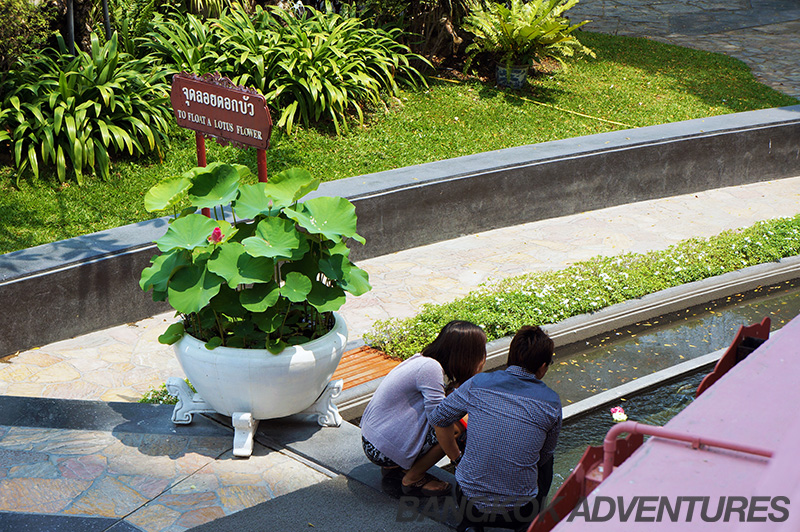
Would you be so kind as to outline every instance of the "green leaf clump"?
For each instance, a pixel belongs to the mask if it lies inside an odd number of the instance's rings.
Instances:
[[[204,341],[209,349],[219,346],[268,349],[277,353],[287,346],[304,343],[325,334],[333,324],[332,313],[345,303],[345,291],[358,296],[370,290],[367,273],[349,261],[348,239],[364,243],[364,239],[356,232],[356,216],[354,206],[344,198],[318,197],[301,203],[302,196],[318,188],[319,182],[306,170],[294,168],[272,175],[270,182],[253,185],[242,184],[241,179],[249,174],[247,167],[215,162],[151,187],[145,199],[149,210],[174,209],[185,201],[192,205],[171,220],[166,233],[155,242],[161,252],[141,274],[140,286],[144,291],[152,290],[154,300],[167,300],[182,317],[182,322],[169,328],[158,340],[168,344],[175,343],[186,332]],[[221,216],[214,220],[194,210],[230,201],[230,221],[226,220],[223,208],[213,210]]]
[[[465,50],[471,61],[477,53],[487,53],[494,57],[497,62],[507,68],[517,65],[531,66],[533,59],[553,58],[564,65],[564,59],[573,56],[577,53],[594,57],[594,52],[580,43],[573,32],[588,22],[587,20],[577,24],[572,24],[563,14],[577,4],[579,0],[511,0],[507,2],[486,2],[482,0],[475,0],[470,4],[471,11],[464,19],[462,27],[474,35],[474,41]],[[471,66],[468,61],[465,68]]]
[[[153,388],[144,393],[142,397],[138,401],[138,403],[149,404],[168,404],[172,405],[177,404],[178,398],[170,394],[166,387],[166,383],[162,383],[161,385]],[[196,390],[192,384],[186,379],[184,379],[192,392],[196,392]]]

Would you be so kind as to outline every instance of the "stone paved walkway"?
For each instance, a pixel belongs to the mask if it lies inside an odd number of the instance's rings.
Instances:
[[[169,406],[155,407],[156,412],[139,412],[144,418],[124,420],[138,414],[131,408],[111,424],[103,422],[109,417],[87,402],[74,402],[61,409],[70,419],[34,421],[26,426],[7,426],[0,423],[0,530],[63,530],[68,531],[105,530],[116,522],[129,524],[138,528],[120,528],[118,524],[113,530],[140,530],[148,532],[182,532],[193,527],[333,478],[313,468],[285,451],[272,449],[256,443],[253,455],[247,460],[236,459],[232,454],[231,431],[206,419],[196,418],[193,424],[176,431],[169,421]],[[68,520],[46,524],[42,527],[22,527],[12,519],[21,512]],[[89,528],[85,516],[102,519],[103,528]],[[39,408],[53,407],[45,401],[37,401]],[[159,417],[152,423],[148,416]]]
[[[171,347],[158,343],[157,337],[162,334],[170,321],[173,313],[168,313],[130,324],[118,326],[21,352],[14,356],[6,357],[0,361],[0,394],[6,395],[71,399],[86,399],[108,401],[136,401],[149,390],[163,383],[171,376],[184,376]]]
[[[800,177],[796,177],[620,206],[486,232],[362,261],[358,264],[369,272],[373,290],[358,298],[349,298],[342,310],[349,327],[351,341],[360,338],[379,319],[413,316],[424,303],[447,302],[465,294],[485,281],[538,270],[563,268],[571,263],[596,256],[661,249],[686,238],[711,236],[725,230],[748,226],[760,220],[797,214],[800,210]],[[172,313],[167,313],[134,323],[116,327],[22,352],[0,362],[0,394],[22,396],[113,401],[135,401],[150,388],[158,386],[169,377],[183,375],[170,347],[159,344],[157,338],[172,319]]]
[[[582,0],[568,12],[573,21],[591,20],[583,29],[617,35],[648,37],[658,41],[714,52],[724,53],[744,61],[751,69],[758,80],[786,94],[800,98],[800,3],[790,0],[697,0],[685,1],[663,0]]]

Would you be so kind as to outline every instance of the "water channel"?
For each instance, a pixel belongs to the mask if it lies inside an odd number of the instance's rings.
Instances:
[[[601,445],[605,436],[614,424],[608,408],[604,408],[588,415],[566,422],[561,431],[554,459],[554,472],[551,490],[549,494],[551,498],[571,472],[586,450],[587,445]],[[707,372],[702,371],[667,384],[647,393],[627,398],[618,404],[624,408],[629,420],[649,424],[662,426],[694,400],[695,391]]]
[[[772,319],[771,332],[775,331],[800,313],[800,281],[791,281],[722,299],[608,333],[577,345],[566,346],[558,351],[556,361],[544,381],[560,394],[564,406],[636,378],[728,346],[740,326],[758,322],[767,315]],[[618,404],[624,407],[629,420],[662,426],[693,400],[697,386],[708,371],[692,374],[637,396],[623,398]],[[588,445],[601,445],[604,437],[613,424],[609,410],[605,408],[576,419],[566,421],[562,430],[555,456],[553,484],[550,493],[551,497],[570,473]]]
[[[587,341],[558,348],[555,361],[544,381],[559,394],[565,406],[632,380],[726,347],[730,344],[739,326],[760,322],[765,315],[772,320],[771,330],[775,331],[800,313],[800,279],[735,295],[603,334]]]

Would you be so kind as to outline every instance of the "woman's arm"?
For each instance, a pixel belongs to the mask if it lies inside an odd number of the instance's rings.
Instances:
[[[433,361],[435,366],[429,362],[426,369],[417,373],[417,389],[423,394],[425,414],[429,422],[434,428],[437,440],[448,457],[455,461],[459,459],[461,452],[456,442],[456,429],[453,424],[455,420],[445,423],[436,424],[432,422],[433,413],[445,400],[443,374],[437,361]],[[435,367],[436,371],[430,371]]]
[[[454,461],[458,461],[461,455],[461,452],[456,441],[455,427],[451,425],[446,427],[442,427],[434,426],[435,433],[438,441],[444,451],[449,458]]]
[[[456,431],[454,423],[463,418],[467,414],[469,403],[468,397],[471,388],[471,384],[468,380],[466,383],[455,390],[441,402],[433,412],[428,417],[429,422],[435,427],[437,438],[446,454],[453,460],[457,460],[460,457],[461,453],[456,442]],[[440,437],[440,430],[442,433]]]

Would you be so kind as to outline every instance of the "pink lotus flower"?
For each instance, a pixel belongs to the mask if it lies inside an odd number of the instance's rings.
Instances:
[[[610,409],[613,421],[618,422],[622,422],[628,420],[627,416],[624,411],[624,409],[620,406],[614,407]]]
[[[221,230],[219,227],[215,227],[211,234],[208,238],[208,241],[212,243],[219,244],[222,240],[224,236],[221,232]]]

